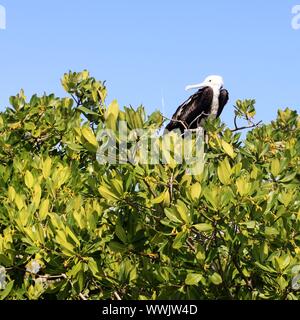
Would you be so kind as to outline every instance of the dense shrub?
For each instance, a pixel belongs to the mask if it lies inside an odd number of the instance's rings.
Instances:
[[[300,277],[300,121],[297,112],[288,109],[278,112],[278,118],[271,123],[255,126],[242,141],[239,131],[230,130],[218,120],[207,123],[208,140],[203,173],[195,176],[188,175],[186,164],[135,164],[131,162],[120,164],[99,163],[97,156],[98,143],[95,136],[103,129],[118,130],[118,120],[127,121],[128,130],[143,129],[160,130],[164,119],[158,111],[146,117],[143,107],[119,109],[117,101],[105,106],[106,90],[104,83],[97,81],[85,72],[65,74],[62,80],[63,87],[72,96],[60,99],[53,95],[33,96],[28,102],[23,92],[10,99],[11,106],[0,114],[0,298],[7,299],[271,299],[299,299],[300,287],[297,283]],[[236,119],[243,117],[248,121],[255,113],[253,100],[236,103]],[[127,143],[132,147],[137,143],[134,137]]]

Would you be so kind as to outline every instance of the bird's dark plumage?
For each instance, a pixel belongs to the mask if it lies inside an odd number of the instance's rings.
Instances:
[[[224,107],[227,103],[229,99],[229,94],[227,90],[226,89],[222,89],[220,90],[219,101],[219,107],[217,115],[217,119],[220,116],[224,108]]]
[[[201,124],[202,120],[206,118],[211,114],[211,110],[212,106],[214,93],[212,87],[207,86],[200,89],[182,104],[178,108],[173,116],[171,122],[166,126],[166,130],[171,131],[176,129],[180,129],[182,133],[186,129],[195,129],[202,125]],[[224,107],[228,101],[228,92],[225,88],[220,90],[218,111],[217,112],[216,117],[219,117]]]

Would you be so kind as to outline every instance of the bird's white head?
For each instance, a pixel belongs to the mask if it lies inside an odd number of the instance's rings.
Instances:
[[[219,90],[224,86],[224,82],[222,77],[217,75],[213,75],[206,77],[204,81],[203,82],[199,84],[191,85],[186,86],[185,90],[198,89],[209,86],[209,87],[213,87],[211,88]]]

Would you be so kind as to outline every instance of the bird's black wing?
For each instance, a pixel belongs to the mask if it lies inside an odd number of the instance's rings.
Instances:
[[[172,118],[171,122],[167,125],[166,130],[170,131],[179,128],[182,132],[186,129],[196,129],[202,118],[207,117],[210,111],[211,106],[213,97],[213,89],[209,87],[205,87],[198,90],[195,94],[191,96],[182,104],[178,108]]]
[[[224,107],[227,103],[229,99],[229,94],[227,90],[226,89],[222,89],[220,92],[219,99],[219,107],[217,115],[218,118],[220,116],[222,112]]]

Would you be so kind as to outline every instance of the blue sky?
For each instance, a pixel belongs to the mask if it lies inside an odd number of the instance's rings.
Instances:
[[[133,0],[112,0],[108,1],[96,0],[64,0],[24,1],[0,0],[0,4],[6,8],[7,29],[0,32],[0,110],[8,105],[8,98],[24,87],[27,97],[36,92],[39,94],[55,92],[59,96],[65,95],[59,81],[64,72],[69,70],[80,71],[87,68],[98,79],[107,81],[109,95],[108,100],[118,99],[120,105],[134,105],[144,104],[148,113],[158,109],[170,117],[178,106],[190,94],[183,90],[187,84],[197,83],[210,74],[219,74],[223,76],[226,88],[230,91],[230,101],[222,115],[222,120],[232,126],[233,106],[237,99],[253,98],[257,100],[257,119],[267,121],[274,119],[278,108],[289,107],[300,110],[300,30],[293,30],[291,26],[292,15],[291,10],[300,0],[267,0],[263,1],[217,0],[190,0],[186,1],[156,0],[149,1]],[[165,109],[162,108],[162,95],[165,102]]]

